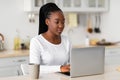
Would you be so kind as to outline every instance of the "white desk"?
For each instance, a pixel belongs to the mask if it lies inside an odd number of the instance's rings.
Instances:
[[[120,65],[112,65],[110,66],[111,65],[105,67],[105,73],[100,75],[87,76],[74,78],[69,78],[71,77],[58,73],[50,73],[46,74],[48,73],[44,74],[41,74],[40,79],[38,80],[120,80],[120,72],[116,70]],[[29,76],[15,76],[17,77],[12,77],[0,78],[0,80],[29,80]]]

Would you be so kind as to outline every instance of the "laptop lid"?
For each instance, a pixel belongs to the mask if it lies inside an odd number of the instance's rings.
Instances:
[[[77,48],[73,48],[71,53],[70,56],[70,75],[71,77],[84,76],[97,74],[101,74],[104,73],[104,65],[105,51],[105,47],[101,46],[102,47],[91,47]]]

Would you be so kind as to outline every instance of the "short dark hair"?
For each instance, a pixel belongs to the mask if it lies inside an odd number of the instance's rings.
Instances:
[[[44,5],[40,8],[39,15],[39,30],[38,35],[47,31],[48,29],[48,27],[45,22],[46,19],[49,18],[50,14],[51,16],[51,12],[61,11],[62,13],[62,10],[54,3],[48,3]]]

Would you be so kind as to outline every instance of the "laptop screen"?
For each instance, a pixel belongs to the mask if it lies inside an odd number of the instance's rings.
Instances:
[[[73,48],[70,56],[70,70],[71,68],[70,72],[70,76],[72,77],[83,76],[96,74],[100,74],[104,73],[104,63],[105,51],[105,47],[101,46],[97,47],[91,47],[77,48]]]

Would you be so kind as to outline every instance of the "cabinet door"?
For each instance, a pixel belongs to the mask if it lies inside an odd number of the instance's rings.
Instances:
[[[79,11],[80,11],[81,7],[81,0],[60,0],[60,2],[58,3],[60,3],[59,7],[65,12],[70,12],[68,11],[72,12],[70,11],[76,11],[74,12]]]
[[[73,0],[62,0],[63,2],[62,1],[63,5],[62,3],[63,8],[68,8],[72,7],[72,3],[71,5],[72,1]]]
[[[0,67],[0,77],[4,77],[13,76],[19,76],[20,74],[18,66],[8,66],[4,67]]]
[[[0,67],[9,66],[13,66],[14,64],[14,66],[22,64],[27,64],[29,59],[27,55],[26,57],[17,57],[5,58],[1,58],[0,61]]]
[[[34,13],[38,13],[40,8],[44,3],[44,0],[24,0],[24,11],[27,12]]]
[[[98,0],[88,0],[87,5],[87,7],[92,8],[96,8],[96,1]]]
[[[44,0],[44,4],[45,4],[50,2],[55,3],[56,0]]]
[[[73,8],[80,8],[81,6],[81,0],[61,0],[62,2],[61,1],[61,6],[64,8],[70,8],[68,9]]]
[[[108,11],[108,7],[109,1],[107,0],[86,0],[85,4],[86,4],[86,9],[87,7],[88,11],[99,12],[101,12]],[[84,1],[85,1],[85,0],[84,0]]]
[[[13,61],[14,65],[27,64],[28,64],[29,60],[29,57],[27,56],[23,56],[25,57],[16,57],[12,58],[12,63]]]
[[[107,48],[105,52],[105,64],[108,65],[115,65],[120,64],[120,48]]]
[[[33,0],[33,2],[34,6],[32,7],[39,7],[44,4],[42,3],[45,1],[41,0]]]
[[[28,56],[23,56],[25,57],[17,57],[5,58],[1,58],[0,61],[0,77],[5,76],[17,76],[22,75],[22,70],[21,72],[20,64],[28,64],[28,60],[29,60]]]

